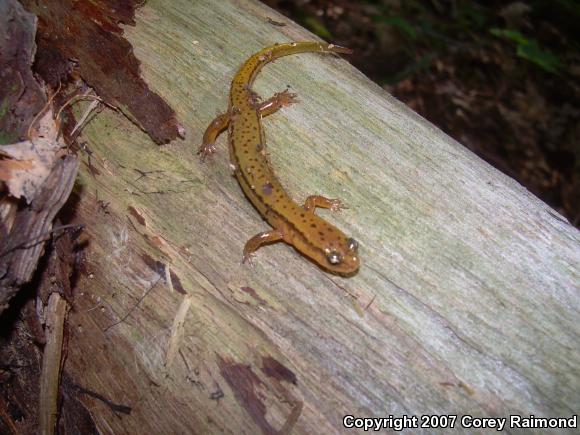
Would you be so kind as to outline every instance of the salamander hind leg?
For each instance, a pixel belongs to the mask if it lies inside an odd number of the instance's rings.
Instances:
[[[243,258],[242,263],[249,262],[252,266],[252,255],[261,247],[265,245],[275,243],[283,240],[283,232],[278,229],[274,229],[269,231],[259,233],[248,240],[245,245],[243,253]]]
[[[218,116],[210,123],[205,132],[203,138],[203,142],[198,151],[197,154],[201,156],[202,161],[208,156],[215,153],[216,149],[215,142],[217,138],[229,125],[231,120],[231,116],[229,112],[227,112]]]
[[[323,196],[317,195],[312,195],[307,198],[303,207],[307,211],[314,213],[316,207],[328,209],[332,211],[340,211],[347,208],[341,201],[340,199],[333,199],[327,198]]]

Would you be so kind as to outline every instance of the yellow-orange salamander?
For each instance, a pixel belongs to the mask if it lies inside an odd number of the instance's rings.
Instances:
[[[263,102],[259,102],[259,97],[250,89],[255,77],[264,65],[280,57],[303,52],[338,53],[351,53],[349,49],[335,45],[315,42],[280,43],[264,49],[251,56],[243,65],[232,80],[228,110],[211,122],[205,133],[199,152],[203,158],[215,152],[215,141],[218,135],[227,128],[229,135],[230,160],[236,177],[242,189],[252,203],[274,229],[260,233],[249,239],[244,248],[243,261],[248,261],[253,253],[263,245],[284,241],[328,271],[342,275],[352,275],[359,269],[358,243],[315,214],[316,207],[340,210],[343,204],[338,200],[316,195],[308,197],[302,207],[296,204],[287,194],[274,174],[267,159],[261,118],[273,113],[282,107],[293,103],[296,96],[286,90]]]

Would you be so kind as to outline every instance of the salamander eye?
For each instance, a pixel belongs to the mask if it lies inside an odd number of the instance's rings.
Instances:
[[[327,258],[329,262],[329,263],[334,265],[338,264],[342,261],[342,257],[341,256],[338,252],[334,251],[332,251],[327,254]]]
[[[357,251],[358,249],[358,243],[355,239],[351,238],[350,237],[347,241],[347,245],[349,249],[353,251]]]

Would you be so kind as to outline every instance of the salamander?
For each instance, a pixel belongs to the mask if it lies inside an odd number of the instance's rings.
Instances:
[[[357,272],[360,264],[357,241],[315,214],[316,207],[337,211],[343,208],[341,201],[317,195],[308,196],[303,206],[298,205],[288,195],[275,175],[267,158],[261,118],[295,102],[296,95],[285,90],[262,102],[251,87],[258,73],[264,65],[280,57],[305,52],[334,53],[352,53],[350,49],[330,44],[315,42],[295,42],[274,45],[261,50],[246,60],[232,80],[228,110],[213,120],[205,131],[202,144],[198,152],[202,159],[216,151],[215,142],[220,133],[227,129],[231,168],[244,193],[267,222],[272,226],[271,230],[259,233],[248,240],[243,251],[243,262],[250,261],[256,250],[265,245],[283,241],[290,245],[328,272],[349,276]]]

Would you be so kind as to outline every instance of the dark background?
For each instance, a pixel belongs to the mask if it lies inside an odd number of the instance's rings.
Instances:
[[[576,227],[580,223],[580,0],[567,0],[506,2],[502,1],[368,0],[357,1],[335,0],[262,0],[327,41],[353,48],[355,52],[348,60],[399,99],[497,168],[512,177],[568,218]]]

